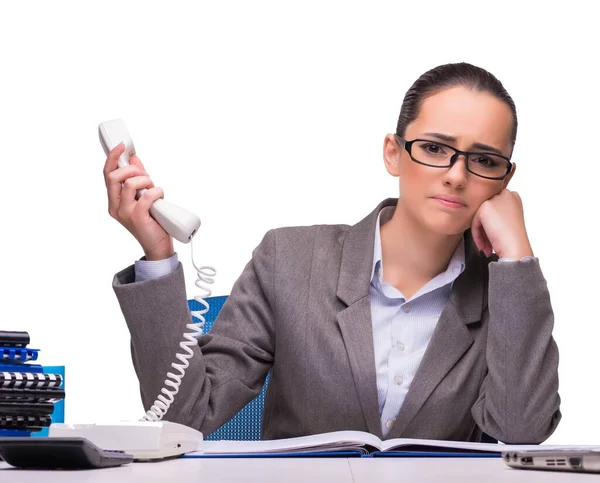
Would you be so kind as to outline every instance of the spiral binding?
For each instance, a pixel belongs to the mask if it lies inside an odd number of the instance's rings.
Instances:
[[[209,303],[203,298],[210,297],[212,293],[210,289],[201,284],[213,284],[216,273],[215,267],[207,266],[203,266],[198,268],[194,261],[193,248],[193,238],[190,238],[191,242],[191,252],[192,264],[196,270],[198,278],[196,279],[195,284],[203,293],[194,297],[194,298],[203,308],[197,311],[191,311],[192,316],[199,320],[197,322],[193,322],[185,326],[192,331],[183,334],[184,339],[179,345],[183,352],[177,353],[175,357],[180,363],[172,362],[171,367],[180,373],[167,372],[167,378],[164,382],[165,386],[161,390],[154,403],[141,420],[152,421],[157,421],[161,420],[168,410],[178,392],[186,370],[189,366],[189,361],[193,356],[193,350],[190,348],[198,344],[197,339],[203,332],[202,328],[205,323],[204,315],[209,311]]]
[[[5,363],[20,363],[37,360],[38,356],[39,349],[35,349],[19,347],[5,346],[0,346],[0,362]]]

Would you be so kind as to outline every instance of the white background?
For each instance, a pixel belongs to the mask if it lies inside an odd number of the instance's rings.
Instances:
[[[33,347],[42,348],[41,363],[67,365],[67,422],[138,418],[143,414],[130,357],[128,333],[111,285],[113,275],[143,254],[131,235],[109,216],[102,172],[104,156],[97,138],[97,124],[119,116],[126,121],[140,155],[155,182],[165,190],[165,198],[198,213],[203,223],[196,239],[196,261],[219,269],[213,294],[227,294],[264,232],[273,227],[302,224],[358,222],[386,197],[397,196],[397,181],[385,172],[381,153],[384,134],[394,131],[404,93],[421,73],[441,63],[468,61],[488,69],[501,80],[517,104],[520,128],[514,158],[519,167],[510,187],[522,195],[530,238],[548,281],[556,317],[555,336],[561,352],[560,373],[563,419],[549,443],[600,443],[598,372],[600,366],[597,259],[599,154],[598,141],[600,102],[596,72],[599,38],[596,18],[587,2],[550,3],[506,2],[287,2],[2,2],[0,8],[0,53],[1,259],[3,286],[0,307],[0,328],[30,331]],[[185,267],[189,298],[196,294],[188,244],[175,246]]]

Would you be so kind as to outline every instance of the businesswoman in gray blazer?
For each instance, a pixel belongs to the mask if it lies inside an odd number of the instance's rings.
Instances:
[[[519,195],[506,189],[517,168],[511,158],[518,128],[514,102],[496,77],[478,67],[463,63],[438,66],[422,75],[406,93],[395,134],[386,135],[382,152],[387,172],[399,180],[399,198],[385,200],[356,225],[325,225],[269,230],[235,284],[210,333],[200,337],[183,382],[166,418],[209,433],[218,428],[260,392],[269,370],[271,374],[263,416],[263,438],[271,439],[342,430],[366,430],[382,438],[405,437],[479,441],[484,433],[506,443],[541,443],[554,431],[560,419],[558,387],[558,350],[552,336],[553,316],[547,285],[529,242]],[[138,157],[127,167],[117,168],[117,159],[124,149],[120,145],[109,154],[104,171],[111,215],[127,228],[141,244],[146,257],[115,275],[113,285],[131,334],[132,356],[145,407],[150,408],[160,390],[190,319],[182,267],[174,253],[172,240],[149,215],[150,204],[164,194],[148,177]],[[137,188],[150,188],[139,200],[134,199]]]

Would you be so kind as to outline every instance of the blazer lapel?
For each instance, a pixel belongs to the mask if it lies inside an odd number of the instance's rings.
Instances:
[[[337,295],[348,306],[337,314],[337,319],[348,355],[355,384],[368,431],[382,438],[378,403],[374,349],[369,292],[372,268],[376,221],[380,210],[386,206],[394,206],[398,200],[388,199],[383,202],[365,219],[348,229],[343,244]]]
[[[381,426],[379,414],[372,329],[369,296],[361,299],[338,314],[337,319],[348,355],[357,393],[368,430],[379,437],[382,437]]]
[[[477,250],[467,232],[465,241],[466,255],[466,269],[455,281],[449,300],[440,317],[433,335],[394,424],[387,438],[400,437],[436,387],[471,345],[473,340],[467,325],[481,320],[484,302],[484,287],[482,283],[482,269]]]

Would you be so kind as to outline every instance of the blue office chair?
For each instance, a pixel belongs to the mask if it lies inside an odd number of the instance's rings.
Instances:
[[[267,385],[269,380],[269,376],[267,376],[264,386],[260,394],[243,408],[231,419],[218,429],[206,436],[206,440],[261,440],[261,422]],[[209,311],[204,315],[205,321],[203,328],[203,333],[209,332],[218,314],[226,300],[228,296],[216,296],[205,298],[209,305]],[[191,311],[203,310],[204,308],[200,303],[193,299],[188,301],[188,305]]]

